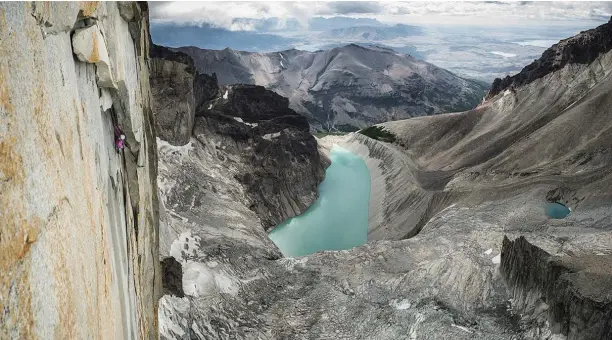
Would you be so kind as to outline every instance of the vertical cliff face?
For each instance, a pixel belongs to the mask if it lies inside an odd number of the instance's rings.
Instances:
[[[152,95],[153,110],[156,114],[156,126],[159,136],[173,145],[184,145],[189,141],[193,128],[195,113],[195,106],[194,81],[197,74],[190,57],[180,52],[174,52],[162,46],[151,45],[150,76]]]
[[[505,280],[513,299],[513,308],[525,318],[541,332],[546,332],[549,324],[551,333],[561,333],[569,339],[612,339],[612,255],[554,256],[529,242],[522,236],[512,241],[504,237],[502,249],[500,271]]]
[[[0,338],[157,338],[156,308],[159,291],[157,172],[156,143],[150,100],[148,68],[148,17],[146,3],[72,3],[0,3]],[[121,153],[114,149],[114,131],[118,126],[126,136],[127,146]]]
[[[220,145],[222,151],[240,159],[243,167],[234,177],[245,187],[249,202],[249,208],[256,212],[266,230],[270,230],[285,220],[300,214],[317,200],[316,188],[323,180],[329,161],[319,153],[316,139],[309,133],[309,125],[306,119],[289,108],[289,103],[287,99],[261,86],[247,85],[235,85],[221,88],[218,96],[204,103],[197,113],[194,135],[204,144],[218,140],[225,140]],[[210,136],[208,141],[199,136]]]

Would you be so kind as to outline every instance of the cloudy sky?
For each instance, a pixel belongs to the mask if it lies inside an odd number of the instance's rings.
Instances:
[[[358,18],[373,18],[385,23],[470,25],[499,26],[528,26],[532,25],[563,26],[579,26],[592,27],[607,21],[612,14],[612,2],[500,2],[496,1],[476,2],[357,2],[353,1],[331,2],[221,2],[208,1],[204,2],[150,2],[151,10],[151,19],[153,23],[197,24],[207,24],[234,31],[251,31],[257,28],[247,20],[234,19],[262,19],[277,18],[283,20],[294,19],[307,26],[309,17],[318,17],[347,16]]]

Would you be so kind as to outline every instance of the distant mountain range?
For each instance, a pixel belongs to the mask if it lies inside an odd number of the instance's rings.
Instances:
[[[222,49],[228,46],[238,46],[242,49],[255,51],[262,50],[274,50],[283,49],[293,45],[297,40],[273,34],[239,31],[230,31],[225,29],[213,27],[211,25],[193,26],[186,26],[170,24],[163,25],[151,25],[151,33],[154,43],[169,47],[192,46],[204,46],[215,49]]]
[[[399,24],[392,26],[357,26],[331,29],[320,34],[320,38],[331,39],[342,39],[347,42],[354,41],[379,41],[392,39],[396,38],[423,34],[423,29],[418,26],[412,26]]]
[[[210,50],[193,47],[183,47],[174,49],[191,55],[199,72],[209,74],[216,73],[220,84],[254,84],[264,86],[289,99],[291,108],[306,116],[315,130],[332,131],[351,131],[382,122],[447,112],[462,111],[474,108],[482,99],[488,86],[479,82],[462,78],[444,69],[387,48],[352,44],[327,50],[311,52],[294,49],[270,53],[259,53],[236,51],[232,49]]]
[[[540,26],[520,27],[503,25],[486,27],[455,25],[425,25],[414,22],[384,23],[372,18],[334,17],[313,17],[306,21],[291,19],[284,20],[274,17],[265,19],[245,18],[235,18],[223,28],[209,24],[196,23],[174,24],[153,19],[151,26],[151,39],[156,44],[171,47],[194,46],[198,48],[220,50],[228,47],[235,50],[265,53],[288,50],[293,48],[309,51],[326,50],[352,43],[363,45],[374,44],[407,54],[448,70],[462,77],[483,81],[489,84],[496,78],[519,72],[523,66],[532,62],[550,45],[565,37],[573,35],[593,25],[568,25],[558,27]]]
[[[231,22],[239,27],[252,29],[252,31],[244,30],[229,30],[208,24],[192,25],[162,24],[151,24],[151,31],[152,40],[156,44],[169,47],[192,46],[213,49],[222,49],[228,47],[236,49],[252,51],[273,51],[287,49],[297,45],[302,40],[286,36],[286,33],[297,32],[305,29],[301,23],[294,19],[282,20],[275,18],[264,19],[236,18]],[[419,28],[415,26],[400,25],[390,26],[370,18],[354,18],[338,16],[329,18],[314,17],[309,20],[307,29],[322,35],[327,35],[331,38],[343,35],[350,35],[351,30],[374,31],[381,29],[380,33],[371,35],[372,37],[395,36],[403,30],[402,26],[409,27],[414,30]]]

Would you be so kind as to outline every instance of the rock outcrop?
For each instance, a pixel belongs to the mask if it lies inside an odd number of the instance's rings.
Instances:
[[[502,79],[499,78],[495,79],[486,98],[491,98],[507,89],[512,89],[529,83],[550,73],[561,69],[569,64],[591,64],[600,54],[608,52],[612,49],[612,16],[609,22],[596,28],[581,33],[573,37],[561,41],[545,51],[540,58],[524,68],[521,72],[513,76],[507,76]]]
[[[197,114],[194,135],[202,143],[210,142],[212,135],[222,136],[227,143],[221,143],[223,149],[230,154],[240,155],[241,161],[245,166],[236,177],[245,187],[250,201],[249,207],[256,212],[266,230],[270,229],[287,219],[298,215],[307,209],[317,198],[316,188],[323,179],[329,161],[319,154],[316,139],[309,133],[309,125],[305,117],[299,115],[289,108],[287,99],[260,86],[248,85],[234,85],[220,88],[218,97],[203,103]]]
[[[182,279],[183,273],[181,264],[173,257],[165,257],[161,262],[163,276],[162,280],[164,292],[163,293],[175,296],[180,298],[184,297],[184,293],[182,285]]]
[[[288,100],[260,86],[248,85],[218,86],[216,76],[195,74],[181,84],[176,83],[178,78],[170,72],[161,71],[150,77],[156,103],[167,103],[166,96],[169,91],[184,94],[175,99],[176,103],[170,106],[157,105],[155,113],[158,118],[158,129],[160,137],[171,144],[185,145],[187,137],[193,137],[203,146],[218,138],[220,150],[219,161],[223,162],[228,157],[237,157],[237,165],[243,166],[235,176],[245,187],[250,202],[248,206],[257,213],[266,229],[272,228],[288,218],[298,215],[317,199],[316,188],[323,178],[329,160],[320,156],[315,138],[310,134],[308,120],[288,107]],[[152,63],[170,65],[174,68],[193,70],[188,56],[157,45],[156,53],[152,54]],[[186,105],[180,116],[185,118],[177,119],[176,109]],[[179,131],[180,138],[172,131]],[[171,124],[170,128],[165,127],[165,123]]]
[[[184,145],[188,143],[193,130],[195,114],[202,104],[217,96],[219,90],[216,75],[199,74],[194,67],[192,58],[181,52],[173,51],[163,46],[151,44],[150,80],[153,100],[153,110],[156,115],[156,128],[159,136],[173,145]]]
[[[148,80],[148,9],[146,3],[86,2],[6,2],[0,4],[0,175],[0,339],[98,338],[157,338],[157,303],[161,293],[158,245],[158,212],[156,143]],[[126,135],[127,147],[119,153],[114,147],[116,126]]]
[[[196,68],[202,73],[217,73],[220,85],[237,84],[252,84],[261,85],[289,99],[290,108],[307,117],[313,129],[328,131],[353,131],[378,123],[412,117],[471,109],[480,103],[485,93],[485,87],[479,83],[461,78],[445,70],[407,55],[383,48],[350,45],[323,51],[310,52],[294,50],[266,53],[253,53],[226,49],[218,51],[187,47],[174,49],[188,54],[194,59]]]
[[[531,244],[522,236],[512,241],[504,237],[502,249],[500,270],[512,294],[513,304],[516,313],[527,315],[537,323],[540,332],[560,333],[571,340],[576,339],[592,340],[612,338],[612,255],[553,256],[538,247]]]
[[[197,73],[189,56],[180,52],[174,52],[164,47],[151,44],[150,79],[152,94],[153,111],[156,116],[156,128],[158,136],[174,145],[184,145],[189,141],[193,128],[196,107],[194,89],[195,78]]]

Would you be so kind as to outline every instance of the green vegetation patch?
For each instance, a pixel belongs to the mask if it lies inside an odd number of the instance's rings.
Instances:
[[[374,139],[385,142],[393,143],[397,140],[396,136],[392,133],[386,130],[380,126],[372,126],[361,130],[360,129],[359,133]]]

